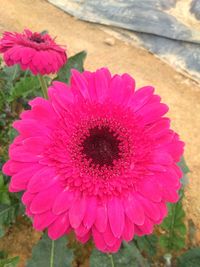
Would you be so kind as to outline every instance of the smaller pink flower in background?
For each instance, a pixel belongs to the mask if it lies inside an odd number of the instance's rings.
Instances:
[[[65,49],[56,44],[54,40],[47,33],[43,34],[35,32],[34,33],[27,29],[23,33],[9,32],[4,32],[3,36],[0,40],[0,53],[2,53],[5,61],[8,66],[19,64],[22,69],[25,70],[29,69],[34,75],[40,74],[43,75],[52,73],[56,73],[67,61],[67,57]]]
[[[179,197],[180,180],[182,173],[177,163],[182,155],[184,144],[176,133],[170,129],[170,120],[164,116],[168,110],[167,106],[161,103],[161,98],[154,94],[154,87],[146,86],[135,91],[135,81],[127,74],[112,76],[108,69],[103,68],[94,72],[86,71],[82,73],[73,70],[70,86],[60,82],[54,82],[48,91],[49,97],[48,101],[38,97],[30,102],[31,110],[26,111],[21,114],[21,120],[15,122],[14,127],[20,133],[9,149],[10,160],[4,165],[3,170],[6,174],[12,176],[9,188],[11,192],[24,191],[22,200],[26,207],[26,214],[33,218],[33,226],[38,230],[48,229],[49,238],[56,239],[72,230],[75,232],[77,239],[84,243],[92,237],[97,248],[104,252],[117,252],[120,247],[122,240],[131,241],[136,233],[139,236],[153,233],[153,225],[161,223],[167,212],[166,202],[177,202]]]

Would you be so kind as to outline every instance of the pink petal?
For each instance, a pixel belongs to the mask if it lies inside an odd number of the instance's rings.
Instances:
[[[183,142],[179,140],[179,136],[176,134],[174,134],[172,142],[165,147],[165,149],[173,158],[175,162],[179,162],[183,153],[184,149],[184,144],[185,146],[184,142]]]
[[[155,202],[160,202],[162,198],[162,190],[161,186],[157,183],[156,178],[155,180],[150,178],[151,177],[147,177],[147,178],[142,180],[138,185],[137,187],[137,191],[142,195],[150,200],[154,201]]]
[[[175,203],[179,200],[179,196],[178,192],[174,191],[176,190],[170,190],[172,189],[165,188],[163,191],[163,199],[168,202]]]
[[[40,156],[38,155],[33,154],[30,150],[30,152],[25,150],[23,147],[24,146],[19,146],[11,147],[10,145],[9,152],[9,157],[13,159],[12,160],[23,162],[38,162],[40,158]]]
[[[121,76],[125,85],[125,90],[130,91],[132,95],[134,93],[135,87],[135,80],[128,74],[126,73]]]
[[[98,102],[101,103],[102,103],[106,96],[108,92],[108,89],[109,83],[111,79],[111,75],[108,69],[106,68],[102,68],[98,70],[97,70],[95,74],[93,74],[95,79],[95,85],[96,91],[98,98]]]
[[[107,227],[104,233],[103,234],[104,239],[106,244],[109,246],[113,246],[118,238],[114,236],[110,226],[111,225],[107,224]]]
[[[59,238],[64,235],[66,231],[70,228],[69,218],[68,213],[64,213],[64,214],[57,216],[57,218],[48,228],[48,234],[51,239],[55,240]]]
[[[42,123],[43,123],[47,126],[51,127],[55,127],[56,120],[58,119],[57,115],[53,109],[49,101],[39,97],[38,97],[31,101],[29,101],[29,105],[31,105],[32,109],[29,114],[29,116],[24,116],[22,112],[21,118],[32,119],[38,120]]]
[[[52,209],[52,207],[58,194],[61,193],[62,189],[58,184],[54,184],[53,186],[49,188],[44,191],[38,193],[33,200],[30,207],[31,212],[35,214],[39,214],[47,211],[51,209]]]
[[[151,220],[147,217],[146,216],[144,224],[140,226],[135,226],[135,234],[139,235],[139,236],[152,234],[153,230],[153,224]]]
[[[153,94],[154,88],[150,86],[146,86],[141,88],[136,91],[135,92],[129,102],[129,106],[130,106],[132,110],[136,112],[137,111],[145,105],[151,98]]]
[[[107,246],[103,237],[102,233],[100,233],[94,226],[92,229],[92,233],[94,241],[95,244],[98,249],[102,251],[106,251],[105,250]]]
[[[106,230],[108,218],[107,211],[107,207],[104,205],[100,206],[97,207],[97,212],[96,216],[95,225],[98,231],[100,232],[104,232]]]
[[[112,101],[113,103],[118,104],[127,105],[127,104],[129,101],[131,96],[134,92],[135,86],[135,82],[132,78],[132,77],[127,74],[123,74],[122,76],[118,75],[115,75],[112,79],[109,87],[109,91],[108,97],[113,100]]]
[[[53,185],[58,178],[58,176],[56,176],[54,169],[53,169],[49,167],[45,167],[39,171],[35,173],[31,179],[28,184],[28,188],[29,192],[34,193],[36,193],[44,190]]]
[[[132,222],[133,223],[137,225],[141,225],[143,224],[145,219],[144,212],[143,208],[141,204],[136,198],[130,195],[126,198],[124,202],[124,206],[125,212],[128,217]]]
[[[22,199],[22,203],[27,206],[27,205],[31,205],[30,204],[35,197],[35,194],[32,194],[27,191],[23,194]]]
[[[22,64],[28,65],[26,64],[30,63],[34,54],[34,49],[33,49],[29,47],[24,47],[24,50],[22,56],[22,60],[21,58]]]
[[[49,139],[47,138],[45,139],[41,137],[32,137],[24,139],[23,139],[22,143],[22,147],[26,152],[31,151],[31,153],[35,154],[39,154],[43,152],[44,152],[45,148],[46,145],[49,144]]]
[[[126,215],[125,218],[125,225],[122,237],[124,237],[122,238],[128,242],[132,240],[134,235],[134,225],[131,221]]]
[[[114,236],[119,238],[122,234],[124,227],[124,209],[121,200],[115,197],[112,197],[108,202],[108,216],[112,232],[113,232]]]
[[[25,138],[33,136],[45,136],[49,135],[50,131],[49,129],[44,126],[40,124],[35,120],[29,119],[25,119],[27,120],[20,120],[16,121],[13,123],[13,127],[21,134],[23,138]]]
[[[53,86],[49,87],[48,92],[51,102],[55,103],[57,106],[57,104],[60,105],[61,108],[64,109],[71,103],[73,103],[74,99],[74,96],[71,89],[69,88],[67,84],[61,82],[55,81],[53,82]]]
[[[38,165],[29,166],[28,168],[23,169],[14,175],[13,175],[11,179],[10,185],[14,190],[15,187],[15,192],[19,191],[24,190],[27,188],[27,185],[30,179],[32,178],[33,174],[42,168],[42,166],[38,164]],[[13,191],[12,189],[12,193]]]
[[[10,176],[14,174],[14,173],[11,169],[10,167],[12,163],[12,160],[8,160],[3,166],[2,171],[3,173]]]
[[[86,235],[79,237],[81,236],[76,236],[79,241],[84,244],[85,243],[89,240],[91,235],[90,230]]]
[[[80,197],[82,198],[79,198],[73,202],[72,206],[69,211],[69,218],[71,226],[76,229],[77,228],[78,228],[82,221],[84,217],[86,208],[86,201],[84,197]]]
[[[87,228],[82,224],[81,223],[79,227],[75,229],[75,232],[77,236],[82,237],[86,235],[86,234],[91,230]]]
[[[53,206],[53,213],[57,214],[58,215],[68,210],[71,206],[74,201],[75,197],[73,192],[66,190],[63,191],[59,194],[55,200],[55,202]]]
[[[158,150],[154,150],[154,151],[151,155],[152,163],[167,165],[171,165],[173,162],[173,160],[170,154],[169,155],[166,151],[164,152],[165,151],[160,151],[157,149]]]
[[[91,101],[93,102],[97,102],[97,98],[98,100],[95,84],[95,78],[92,72],[86,71],[85,72],[84,70],[83,75],[87,81],[88,89],[89,96]]]
[[[72,73],[71,80],[71,84],[72,90],[76,91],[77,90],[80,92],[76,92],[82,95],[85,99],[90,99],[88,89],[88,83],[84,76],[75,69],[72,69],[71,72]]]
[[[122,240],[121,239],[117,239],[114,245],[106,248],[106,252],[117,253],[120,248]]]
[[[161,118],[160,120],[152,124],[148,127],[147,127],[145,131],[149,134],[154,136],[155,137],[159,138],[159,137],[163,135],[167,132],[168,132],[170,125],[170,120],[167,118]]]
[[[86,199],[87,205],[86,203],[87,209],[86,207],[85,215],[83,220],[83,224],[84,224],[86,228],[90,229],[93,224],[94,224],[96,217],[97,206],[97,202],[96,197],[89,197]]]
[[[155,203],[154,203],[151,201],[143,197],[138,194],[137,195],[136,197],[141,204],[142,204],[145,214],[151,219],[155,221],[159,220],[161,216],[159,208],[159,204]]]
[[[163,218],[167,216],[168,212],[167,206],[166,203],[162,202],[160,202],[159,205],[160,215],[161,213],[160,218],[156,223],[158,224],[162,222]]]
[[[9,160],[4,164],[3,168],[3,172],[8,175],[12,175],[23,169],[31,167],[34,167],[35,165],[36,169],[38,165],[36,162],[36,164],[25,162],[21,162],[10,160]]]
[[[51,211],[46,211],[48,212],[45,212],[41,214],[36,214],[34,217],[33,226],[36,230],[41,231],[43,230],[56,220],[57,216],[52,213]]]
[[[145,124],[149,124],[154,122],[161,118],[168,110],[168,106],[164,104],[160,103],[158,104],[148,104],[144,106],[144,107],[137,111],[137,116],[138,114],[141,118],[143,123]]]
[[[169,130],[168,133],[164,134],[166,135],[161,136],[156,139],[155,148],[162,148],[167,146],[165,145],[169,145],[172,142],[174,134],[175,133],[171,130]]]
[[[110,98],[114,104],[122,104],[125,97],[124,86],[123,80],[120,75],[115,75],[112,79],[110,83],[108,94],[108,98]]]

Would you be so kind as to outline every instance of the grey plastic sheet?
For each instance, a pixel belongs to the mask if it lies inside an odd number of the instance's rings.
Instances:
[[[142,46],[151,52],[166,60],[174,66],[189,73],[194,78],[200,80],[200,0],[48,0],[53,4],[70,14],[82,20],[98,23],[103,25],[114,26],[114,30],[131,39],[137,38]]]

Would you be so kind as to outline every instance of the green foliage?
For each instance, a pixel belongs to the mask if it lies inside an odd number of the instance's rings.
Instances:
[[[177,267],[199,267],[200,265],[200,248],[193,248],[189,250],[185,253],[181,255],[178,259],[177,263]]]
[[[71,69],[76,69],[81,72],[83,72],[84,68],[85,67],[83,67],[86,56],[87,55],[85,51],[81,51],[83,52],[78,53],[75,55],[69,58],[66,64],[62,67],[58,73],[57,77],[54,79],[64,82],[69,83],[69,81],[71,74]]]
[[[48,234],[44,234],[42,238],[38,243],[33,249],[32,254],[32,259],[28,261],[26,267],[49,267],[47,266],[54,267],[70,267],[72,263],[73,258],[73,254],[71,250],[67,248],[66,244],[67,242],[66,237],[63,237],[55,241],[49,239],[47,235]]]
[[[183,156],[178,164],[182,170],[185,175],[189,172],[190,172],[190,170],[186,163],[185,159],[184,158]]]
[[[20,78],[24,76],[24,72],[22,71],[18,65],[17,65],[10,67],[0,65],[0,112],[6,113],[10,112],[10,108],[8,104],[8,99],[10,95],[10,92],[14,85]]]
[[[14,203],[9,205],[1,204],[0,205],[0,225],[5,225],[7,226],[14,222],[15,222],[15,220],[19,210],[19,205],[20,207],[19,203]]]
[[[0,174],[0,204],[8,204],[8,206],[11,202],[9,196],[8,190],[8,186],[9,185],[5,184],[4,180],[3,175]]]
[[[12,224],[16,221],[16,217],[19,215],[24,213],[24,207],[21,203],[21,195],[20,193],[10,194],[8,191],[8,187],[9,177],[0,174],[0,238],[4,236],[5,232],[5,228],[9,227]]]
[[[8,146],[12,141],[17,134],[16,130],[12,128],[12,122],[17,118],[23,107],[27,105],[28,97],[38,94],[39,84],[37,77],[31,76],[29,71],[23,72],[18,65],[11,67],[0,65],[0,169],[7,159],[8,150]],[[15,220],[17,215],[22,212],[22,206],[20,203],[20,199],[17,198],[15,194],[8,194],[8,185],[10,178],[4,175],[0,171],[0,236],[1,238],[4,234],[5,227],[9,227]]]
[[[40,86],[39,81],[37,77],[38,76],[29,76],[27,77],[23,77],[17,82],[15,84],[12,88],[11,91],[9,98],[9,101],[13,101],[16,99],[21,98],[19,97],[25,98],[30,95],[36,93],[34,92],[40,88]]]
[[[24,75],[24,73],[21,69],[19,65],[15,65],[13,66],[8,67],[6,66],[2,66],[0,73],[0,79],[5,81],[10,84],[15,82],[15,81],[19,79],[19,77],[20,77]],[[8,89],[9,89],[9,88],[5,88]],[[7,85],[5,86],[7,87]]]
[[[4,235],[5,234],[3,225],[0,225],[0,237],[1,239]]]
[[[178,202],[174,204],[168,204],[168,216],[166,217],[161,225],[161,228],[165,231],[164,235],[160,236],[159,242],[162,247],[163,247],[168,251],[174,251],[181,250],[185,245],[186,227],[184,221],[185,217],[185,213],[183,209],[182,201],[183,195],[183,190],[181,190],[180,193],[180,198]]]
[[[0,267],[17,267],[17,266],[19,262],[19,257],[12,257],[14,258],[0,259]]]
[[[184,194],[184,185],[185,183],[183,181],[183,185],[179,192],[180,197],[178,202],[174,204],[169,203],[168,206],[168,216],[166,217],[161,225],[161,230],[162,228],[165,232],[166,233],[161,236],[160,235],[159,241],[160,245],[166,249],[168,251],[178,251],[185,247],[186,226],[185,225],[184,221],[185,217],[185,213],[183,209],[182,201]],[[179,162],[179,166],[180,166],[183,172],[183,180],[186,175],[189,171],[189,170],[188,166],[187,166],[184,158],[182,157],[181,161]]]
[[[19,262],[19,257],[8,258],[8,253],[4,251],[0,251],[0,267],[16,267]]]
[[[4,203],[2,203],[0,201],[0,238],[4,236],[4,231],[5,227],[8,227],[16,221],[16,217],[24,212],[23,206],[20,201],[20,199],[17,194],[14,194],[10,195],[6,189],[5,189],[4,196],[5,197],[4,199],[3,197]],[[3,188],[8,188],[7,187],[7,184],[6,186],[4,185],[5,187]],[[7,203],[4,202],[9,202]]]
[[[166,219],[163,222],[161,226],[166,232],[166,234],[160,237],[160,244],[168,250],[170,251],[173,250],[178,250],[182,249],[185,245],[185,240],[186,228],[184,224],[185,213],[182,206],[182,202],[180,200],[178,203],[171,205],[168,206],[168,215]]]
[[[136,247],[133,243],[127,244],[129,243],[123,243],[123,244],[120,250],[116,253],[111,255],[112,254],[106,254],[102,253],[95,249],[93,251],[90,258],[90,267],[111,267],[112,265],[112,260],[113,262],[115,267],[123,267],[127,266],[134,267],[138,267],[140,266],[147,267],[149,266],[145,259],[142,256]]]
[[[146,255],[151,258],[151,257],[155,255],[157,250],[158,237],[154,234],[147,236],[143,236],[139,237],[137,236],[134,237],[134,241],[140,252],[144,252],[145,254]]]

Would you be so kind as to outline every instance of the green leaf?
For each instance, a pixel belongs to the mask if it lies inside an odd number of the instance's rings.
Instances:
[[[21,75],[22,75],[23,71],[21,69],[19,65],[15,65],[13,66],[9,66],[11,67],[4,66],[4,67],[0,73],[0,78],[1,78],[5,79],[8,83],[12,83],[15,80]]]
[[[87,55],[85,51],[83,51],[69,58],[68,59],[67,63],[62,67],[58,73],[57,77],[54,79],[64,82],[69,83],[69,81],[71,74],[71,69],[76,69],[81,72],[83,72],[84,68],[83,67],[86,56]]]
[[[177,267],[199,267],[200,265],[200,248],[193,248],[187,251],[187,252],[183,254],[178,258]]]
[[[190,172],[190,170],[186,163],[185,159],[183,158],[185,157],[182,157],[180,162],[178,164],[179,166],[182,170],[184,174],[188,174],[186,173]]]
[[[168,237],[164,235],[163,235],[161,236],[160,236],[159,240],[159,244],[163,247],[165,248],[168,247]]]
[[[14,222],[16,217],[18,213],[19,207],[19,203],[13,203],[15,204],[8,205],[0,204],[0,225],[8,225]]]
[[[4,182],[3,175],[0,175],[0,189],[3,185],[4,187]]]
[[[44,234],[42,238],[38,243],[33,249],[32,253],[32,257],[28,262],[26,266],[27,267],[70,267],[73,259],[73,255],[72,251],[67,248],[66,243],[66,237],[63,237],[55,241],[49,239],[47,235],[48,234]]]
[[[35,76],[27,76],[29,77],[25,77],[21,78],[18,82],[17,81],[11,91],[11,94],[9,98],[9,101],[12,101],[21,97],[24,98],[25,98],[29,95],[35,92],[40,86],[38,78]]]
[[[9,128],[7,133],[9,138],[10,144],[18,134],[18,132],[13,128]]]
[[[19,257],[13,257],[15,258],[6,259],[2,259],[2,261],[0,258],[0,267],[16,267],[19,262]]]
[[[184,223],[185,213],[183,209],[182,202],[183,192],[180,193],[182,194],[180,199],[177,203],[168,205],[168,216],[166,217],[161,225],[161,228],[165,230],[165,235],[161,236],[159,242],[161,246],[165,248],[169,251],[182,249],[185,245],[185,242],[186,228]]]
[[[112,267],[112,260],[115,267],[123,267],[127,266],[134,267],[138,267],[140,266],[147,267],[149,266],[136,247],[133,243],[128,244],[124,242],[120,250],[116,253],[111,255],[112,254],[105,254],[95,249],[92,252],[90,259],[90,267]]]
[[[0,204],[10,204],[10,200],[8,191],[8,187],[7,186],[4,182],[4,180],[3,175],[0,175]]]
[[[4,229],[2,225],[0,225],[0,237],[1,239],[4,235],[5,234]]]
[[[1,194],[1,190],[0,188],[0,192],[1,196],[0,194],[0,203],[3,204],[8,204],[9,205],[10,204],[10,200],[9,195],[7,191],[6,192],[2,192]]]
[[[135,236],[133,241],[134,241],[141,252],[145,252],[147,255],[151,257],[155,255],[156,254],[158,239],[158,237],[154,234],[147,236],[140,236],[142,237]]]

